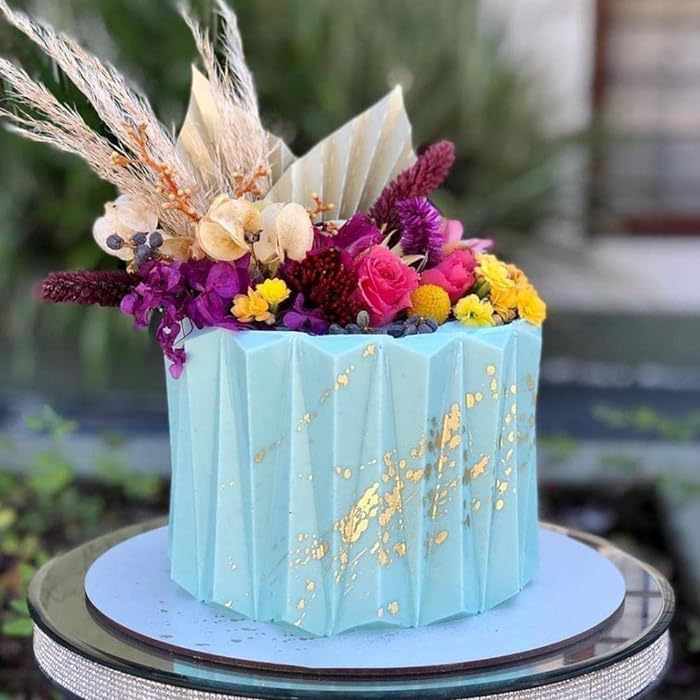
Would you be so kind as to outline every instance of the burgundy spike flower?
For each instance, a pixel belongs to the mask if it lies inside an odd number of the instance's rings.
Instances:
[[[97,304],[108,307],[117,307],[124,297],[140,282],[137,276],[121,270],[82,270],[73,272],[58,272],[50,273],[42,282],[39,289],[40,297],[44,300],[56,303]]]
[[[426,197],[444,182],[455,160],[455,146],[451,141],[443,140],[432,145],[419,155],[415,164],[401,173],[390,183],[385,187],[380,196],[370,210],[371,215],[378,226],[386,225],[386,231],[398,230],[400,223],[394,207],[398,201],[415,197]]]

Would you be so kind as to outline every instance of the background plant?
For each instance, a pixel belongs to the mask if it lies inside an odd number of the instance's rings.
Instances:
[[[120,443],[112,436],[105,439],[103,449],[95,458],[96,471],[90,480],[78,480],[66,443],[78,426],[58,416],[49,406],[24,420],[31,434],[44,437],[41,448],[32,452],[20,472],[7,469],[6,463],[16,463],[13,453],[17,446],[11,439],[4,437],[0,443],[0,619],[0,689],[26,694],[21,697],[35,697],[44,684],[32,661],[31,640],[32,623],[26,603],[27,587],[36,570],[52,555],[126,524],[141,521],[166,511],[167,505],[167,484],[158,477],[134,473],[117,458],[115,449]]]

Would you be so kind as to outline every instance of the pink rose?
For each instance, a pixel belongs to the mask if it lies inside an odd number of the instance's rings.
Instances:
[[[361,303],[367,307],[372,324],[376,326],[384,325],[392,320],[398,312],[410,305],[412,292],[417,288],[419,281],[418,272],[403,263],[400,258],[382,246],[374,245],[358,258],[355,267],[358,277],[358,289],[356,294]]]
[[[474,283],[474,269],[476,261],[470,249],[465,248],[456,250],[446,257],[436,266],[423,272],[421,278],[422,284],[431,284],[439,286],[447,292],[453,304],[464,295]]]

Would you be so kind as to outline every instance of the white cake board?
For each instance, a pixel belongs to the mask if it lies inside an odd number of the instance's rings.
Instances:
[[[350,631],[337,636],[315,638],[285,626],[237,618],[225,610],[202,604],[170,580],[167,550],[167,528],[158,528],[124,541],[102,554],[91,566],[85,578],[85,591],[89,604],[100,621],[142,641],[180,654],[247,667],[322,674],[368,674],[394,672],[435,672],[497,664],[535,655],[588,635],[612,619],[623,607],[626,583],[614,564],[590,547],[564,535],[540,528],[540,566],[534,580],[518,595],[495,608],[481,614],[419,628],[403,629],[391,628]]]

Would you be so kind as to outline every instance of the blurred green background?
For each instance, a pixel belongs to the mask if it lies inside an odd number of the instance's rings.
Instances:
[[[520,261],[550,302],[538,419],[543,517],[601,534],[657,565],[671,578],[680,598],[674,630],[675,664],[658,698],[695,698],[700,679],[700,543],[695,535],[700,519],[700,300],[695,288],[700,236],[674,240],[660,222],[656,235],[639,239],[626,232],[620,202],[656,202],[650,183],[662,194],[679,187],[665,169],[687,151],[687,139],[668,156],[658,123],[651,135],[622,133],[614,114],[645,114],[621,77],[631,60],[635,90],[661,77],[657,102],[661,117],[687,102],[667,96],[678,84],[669,66],[685,26],[700,26],[678,17],[668,25],[655,0],[481,0],[231,0],[240,20],[248,61],[256,78],[264,121],[299,154],[401,82],[418,146],[447,137],[457,144],[458,162],[438,199],[446,214],[464,221],[467,236],[494,236],[501,252]],[[113,309],[43,305],[36,300],[35,285],[48,271],[113,265],[92,242],[91,224],[114,193],[79,161],[0,129],[0,540],[0,697],[48,697],[49,692],[32,665],[28,636],[31,627],[23,597],[29,577],[47,557],[105,531],[166,510],[169,462],[162,359],[154,340]],[[149,96],[163,122],[176,131],[186,110],[194,46],[171,2],[135,0],[14,0],[12,4],[43,17],[119,67]],[[95,115],[42,54],[0,21],[0,54],[17,60],[96,125]],[[600,81],[628,96],[610,117]],[[196,14],[211,20],[212,1],[194,0]],[[665,29],[665,42],[649,42],[649,32]],[[601,43],[602,26],[607,26],[608,48]],[[652,153],[657,160],[639,160],[639,153]],[[689,115],[700,126],[700,107]]]

